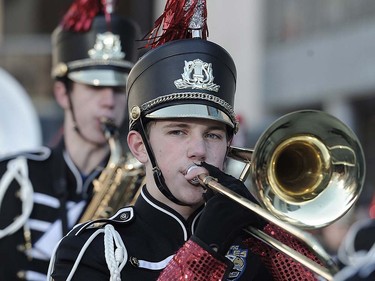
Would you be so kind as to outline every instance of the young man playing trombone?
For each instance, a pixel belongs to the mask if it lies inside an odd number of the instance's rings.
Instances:
[[[145,183],[134,206],[121,208],[111,219],[94,221],[79,225],[62,239],[50,264],[49,277],[55,281],[70,280],[274,280],[316,280],[316,276],[298,263],[252,239],[242,230],[246,226],[255,226],[286,242],[295,240],[289,235],[266,222],[251,211],[222,195],[202,187],[202,179],[206,175],[252,202],[257,203],[242,182],[223,172],[229,146],[238,126],[233,108],[236,83],[236,68],[231,56],[219,45],[205,40],[207,34],[205,1],[172,1],[167,1],[163,35],[150,44],[153,48],[136,63],[129,75],[127,87],[130,128],[127,140],[131,153],[147,167]],[[314,256],[308,250],[305,255]],[[174,23],[180,19],[182,24]]]

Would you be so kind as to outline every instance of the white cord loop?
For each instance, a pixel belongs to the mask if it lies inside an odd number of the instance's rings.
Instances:
[[[22,203],[22,214],[16,218],[12,223],[5,228],[0,230],[0,239],[6,236],[14,233],[18,230],[23,226],[24,226],[32,211],[33,207],[33,187],[31,182],[28,176],[28,170],[27,161],[25,157],[20,156],[8,162],[7,169],[0,181],[0,209],[2,204],[4,197],[12,181],[15,180],[20,184],[19,196]]]
[[[364,250],[356,250],[354,245],[357,233],[368,224],[371,222],[366,220],[364,221],[359,221],[353,224],[346,235],[346,237],[341,245],[338,250],[338,258],[347,266],[334,276],[334,281],[343,281],[356,274],[361,278],[367,278],[375,269],[375,242],[372,246],[368,251]]]
[[[124,244],[119,234],[112,225],[109,224],[105,226],[104,244],[105,248],[105,256],[106,260],[110,273],[110,281],[121,281],[121,271],[125,265],[127,261],[128,257],[126,249]]]
[[[110,281],[121,281],[121,271],[125,265],[128,258],[128,254],[125,246],[119,234],[112,225],[108,224],[105,227],[97,230],[90,236],[82,247],[66,280],[67,281],[71,281],[75,273],[84,254],[91,243],[99,234],[104,233],[104,241],[105,257],[108,268],[110,272]],[[55,255],[61,240],[55,248],[50,263],[48,271],[48,280],[53,281],[51,275],[53,271],[56,256]]]

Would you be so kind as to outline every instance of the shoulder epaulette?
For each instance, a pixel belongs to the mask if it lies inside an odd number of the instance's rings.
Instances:
[[[109,218],[105,219],[100,219],[89,221],[81,225],[80,229],[77,231],[75,235],[78,235],[85,230],[94,228],[96,229],[101,228],[108,224],[116,225],[128,223],[132,221],[134,217],[134,212],[133,207],[125,207],[120,209],[119,209],[116,214]]]

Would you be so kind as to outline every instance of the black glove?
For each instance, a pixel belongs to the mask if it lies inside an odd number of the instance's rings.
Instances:
[[[208,190],[205,198],[207,201],[206,205],[202,213],[194,235],[206,244],[217,249],[220,254],[225,254],[233,240],[246,225],[251,225],[262,229],[266,222],[255,213],[223,195]],[[204,162],[201,165],[208,170],[209,175],[217,179],[219,183],[246,198],[255,203],[257,203],[255,199],[244,184],[239,180],[232,176],[226,174],[217,168]]]

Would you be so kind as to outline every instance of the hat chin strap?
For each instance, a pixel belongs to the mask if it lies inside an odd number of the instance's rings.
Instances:
[[[154,180],[158,188],[163,195],[173,202],[179,205],[184,206],[189,206],[189,204],[184,203],[177,199],[172,193],[166,184],[162,173],[160,169],[156,163],[156,159],[155,158],[146,133],[142,120],[142,118],[139,118],[140,128],[140,133],[144,143],[146,149],[149,156],[150,161],[152,165],[153,174]]]

